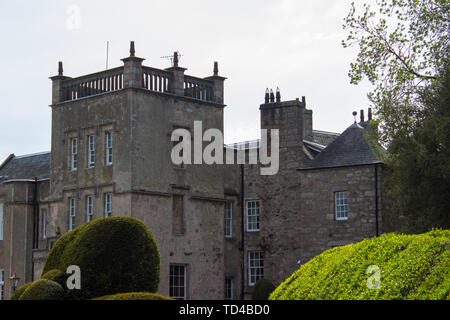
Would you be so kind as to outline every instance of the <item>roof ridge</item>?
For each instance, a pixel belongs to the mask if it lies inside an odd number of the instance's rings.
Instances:
[[[35,153],[22,155],[18,156],[14,156],[15,159],[19,159],[24,158],[36,156],[40,155],[49,154],[52,152],[50,151],[42,151],[44,152],[39,152]]]

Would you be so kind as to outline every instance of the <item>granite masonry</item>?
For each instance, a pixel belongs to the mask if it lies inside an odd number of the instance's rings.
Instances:
[[[142,58],[136,57],[132,41],[129,57],[122,59],[124,66],[74,78],[65,76],[60,62],[57,75],[52,77],[52,125],[51,152],[22,156],[10,155],[0,166],[0,298],[7,300],[17,287],[40,277],[45,258],[55,242],[64,233],[95,218],[120,215],[139,218],[154,232],[161,254],[161,281],[159,293],[181,299],[248,299],[257,280],[265,278],[278,285],[302,264],[327,249],[382,234],[382,190],[383,150],[376,141],[370,115],[366,122],[362,114],[359,123],[352,123],[342,134],[313,130],[311,110],[307,109],[305,98],[282,102],[280,92],[266,92],[264,103],[260,105],[261,129],[279,129],[279,172],[275,175],[260,175],[260,164],[248,164],[249,153],[259,152],[261,140],[223,145],[224,151],[232,151],[236,160],[244,153],[246,161],[241,164],[173,164],[170,155],[173,144],[170,133],[179,128],[194,132],[194,121],[202,121],[203,131],[213,127],[223,132],[224,89],[225,78],[219,75],[217,61],[210,77],[200,78],[185,74],[186,69],[178,66],[178,53],[174,53],[172,66],[164,70],[144,66]]]

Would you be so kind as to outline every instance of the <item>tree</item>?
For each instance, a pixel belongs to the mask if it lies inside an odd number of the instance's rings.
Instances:
[[[383,225],[392,229],[412,233],[423,232],[435,227],[449,228],[450,196],[450,73],[449,68],[450,0],[375,0],[371,5],[363,4],[360,13],[353,2],[343,26],[348,32],[347,39],[342,42],[344,47],[359,45],[359,52],[349,71],[350,82],[357,85],[365,76],[375,88],[369,94],[369,98],[374,105],[381,134],[380,138],[389,151],[390,156],[387,162],[386,194],[390,210],[384,210]]]
[[[411,130],[411,134],[397,133],[393,138],[389,149],[391,156],[388,162],[388,173],[386,183],[386,194],[390,200],[390,209],[386,213],[384,223],[392,229],[412,233],[424,232],[434,227],[450,228],[450,69],[448,69],[442,81],[436,82],[423,91],[420,97],[421,102],[424,107],[422,121]]]
[[[426,87],[439,79],[439,72],[449,64],[450,0],[376,0],[374,8],[368,4],[363,4],[361,14],[353,1],[349,14],[344,20],[343,28],[348,31],[347,39],[341,42],[345,48],[355,45],[359,46],[359,51],[355,62],[351,63],[349,74],[351,84],[358,84],[365,76],[374,86],[374,90],[369,94],[369,98],[373,104],[381,122],[382,138],[388,145],[400,127],[410,131],[421,118],[422,107],[417,97]]]

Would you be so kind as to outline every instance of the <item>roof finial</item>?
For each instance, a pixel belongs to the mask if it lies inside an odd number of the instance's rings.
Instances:
[[[61,76],[63,75],[63,65],[62,61],[59,61],[58,64],[58,75]]]
[[[130,57],[134,57],[135,55],[135,48],[134,41],[131,41],[130,44]]]
[[[216,76],[218,75],[218,63],[216,60],[214,63],[213,75]]]
[[[357,113],[356,111],[353,111],[352,114],[354,117],[354,123],[356,123],[356,119]]]
[[[174,67],[178,67],[179,58],[178,55],[178,51],[174,51],[173,56],[173,65]]]

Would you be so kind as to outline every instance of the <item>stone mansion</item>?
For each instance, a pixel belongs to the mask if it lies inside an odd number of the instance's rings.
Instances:
[[[52,111],[51,152],[19,156],[12,154],[0,164],[0,299],[8,299],[17,287],[39,278],[46,258],[53,245],[62,234],[93,219],[112,216],[132,216],[141,220],[153,231],[161,253],[161,281],[158,293],[181,299],[249,299],[257,279],[264,278],[278,285],[302,264],[327,249],[359,241],[382,233],[382,189],[383,151],[374,137],[370,109],[367,120],[361,110],[360,121],[352,123],[342,134],[313,130],[311,109],[307,109],[305,98],[282,102],[280,95],[266,92],[264,103],[259,106],[261,129],[279,129],[279,169],[276,175],[260,175],[260,164],[198,164],[174,165],[170,156],[173,145],[171,134],[175,128],[183,128],[192,133],[194,121],[202,121],[203,129],[216,128],[223,131],[224,111],[224,77],[219,75],[217,62],[210,77],[200,78],[185,74],[186,69],[179,66],[176,52],[171,65],[167,70],[143,66],[144,59],[136,56],[132,41],[129,56],[123,59],[123,66],[74,78],[64,75],[61,61],[57,75],[52,77]],[[259,141],[223,145],[225,150],[232,150],[236,157],[241,150],[247,157],[252,148],[259,149]]]

